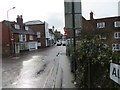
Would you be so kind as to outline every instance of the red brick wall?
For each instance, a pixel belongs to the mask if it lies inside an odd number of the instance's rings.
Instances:
[[[28,27],[32,29],[35,33],[36,34],[38,33],[36,32],[41,32],[41,38],[39,39],[41,43],[41,47],[46,47],[45,43],[46,45],[46,43],[45,39],[46,41],[45,36],[45,24],[41,24],[39,25],[28,25]]]
[[[2,26],[2,54],[9,54],[10,52],[10,41],[9,37],[12,36],[8,33],[10,33],[9,30],[9,29],[6,24],[3,23]]]
[[[13,35],[14,41],[14,42],[18,42],[19,40],[19,34],[15,34]]]
[[[83,28],[84,30],[83,31],[84,35],[90,32],[91,32],[91,35],[95,36],[93,35],[97,35],[95,33],[90,31],[92,29],[96,30],[99,32],[97,34],[106,36],[106,39],[105,40],[101,40],[106,44],[111,48],[112,48],[112,44],[115,43],[120,43],[120,39],[115,39],[114,36],[114,32],[119,32],[120,32],[119,29],[120,31],[120,28],[118,28],[114,27],[114,23],[115,21],[119,21],[120,19],[120,17],[109,17],[107,18],[96,19],[90,20],[84,20],[84,18],[82,24],[83,22]],[[105,28],[99,28],[101,29],[97,28],[97,23],[99,23],[100,22],[105,22],[106,26],[105,24]]]

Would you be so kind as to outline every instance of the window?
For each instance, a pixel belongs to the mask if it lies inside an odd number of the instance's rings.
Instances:
[[[21,42],[26,41],[26,35],[24,35],[20,34],[19,37],[19,41]]]
[[[29,30],[29,27],[27,26],[25,26],[25,30]]]
[[[76,36],[79,36],[80,34],[80,30],[78,28],[76,31],[75,29]]]
[[[29,37],[29,40],[33,40],[33,36],[31,34]]]
[[[120,51],[120,44],[112,44],[112,50],[115,51]]]
[[[102,39],[106,39],[106,37],[102,35],[99,35],[99,38]]]
[[[120,32],[115,32],[114,34],[114,38],[119,39],[120,37]]]
[[[23,41],[23,35],[21,35],[23,34],[19,35],[19,40],[20,42]]]
[[[23,35],[23,41],[26,41],[26,35]]]
[[[20,25],[15,24],[15,29],[20,29]]]
[[[37,38],[40,38],[41,37],[41,33],[39,32],[37,32]]]
[[[120,27],[120,21],[116,21],[115,23],[114,21],[114,27]]]
[[[109,46],[106,44],[104,44],[104,47],[107,48]]]
[[[99,22],[101,23],[97,23],[97,28],[105,28],[105,22]]]

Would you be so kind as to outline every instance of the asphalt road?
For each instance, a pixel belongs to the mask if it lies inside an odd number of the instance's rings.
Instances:
[[[69,64],[67,64],[65,65],[64,59],[66,58],[65,55],[65,51],[66,47],[64,46],[53,46],[51,47],[34,51],[29,52],[14,56],[14,57],[3,58],[2,61],[2,87],[5,88],[61,88],[66,85],[69,89],[69,85],[71,87],[75,87],[70,85],[73,85],[70,83],[72,78],[73,77],[69,75],[66,77],[70,77],[65,81],[63,81],[66,79],[64,79],[67,74],[63,73],[65,72],[69,69],[63,69],[65,68],[69,68]],[[68,84],[66,84],[67,80],[69,81]],[[68,80],[69,79],[71,80]]]

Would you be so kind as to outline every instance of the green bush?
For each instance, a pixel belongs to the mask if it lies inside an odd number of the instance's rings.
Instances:
[[[94,88],[120,88],[120,86],[118,85],[109,78],[109,68],[110,62],[112,62],[120,64],[120,58],[118,54],[116,53],[118,52],[114,52],[103,44],[98,38],[94,38],[90,40],[85,39],[81,41],[81,42],[76,45],[76,52],[74,54],[76,58],[77,65],[77,69],[76,71],[77,77],[76,81],[77,83],[77,87],[82,88],[89,88],[87,87]]]

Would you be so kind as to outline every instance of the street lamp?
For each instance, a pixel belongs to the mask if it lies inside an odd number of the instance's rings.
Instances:
[[[15,7],[13,7],[8,10],[7,11],[7,20],[9,20],[9,18],[8,14],[10,10],[15,9]]]
[[[9,15],[8,14],[10,10],[15,9],[15,7],[10,8],[8,11],[7,9],[7,14],[8,26],[9,36],[10,44],[11,54],[13,54],[14,53],[13,48],[13,40],[11,42],[11,36],[12,38],[13,39],[13,34],[9,29],[9,23],[10,25],[9,20]]]

